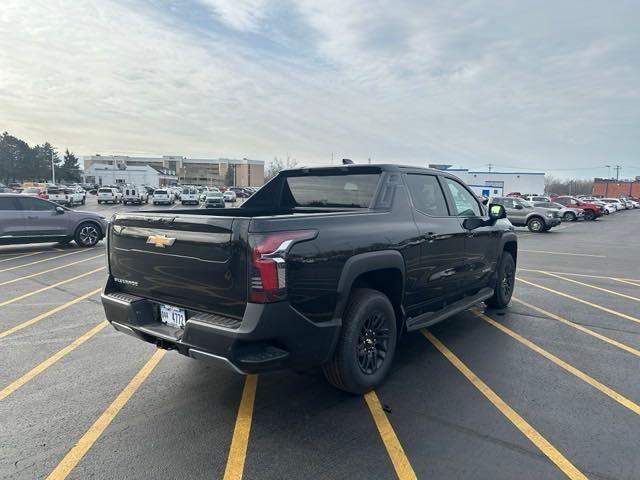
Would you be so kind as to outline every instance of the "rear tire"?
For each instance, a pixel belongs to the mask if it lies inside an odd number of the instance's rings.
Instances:
[[[497,280],[493,296],[485,301],[486,305],[492,308],[500,309],[505,308],[509,305],[515,284],[515,276],[516,266],[515,261],[510,252],[504,251],[499,261],[497,269]]]
[[[101,237],[101,228],[97,223],[88,221],[81,223],[76,230],[74,237],[75,243],[80,247],[86,248],[93,247],[97,244]]]
[[[389,371],[395,353],[397,332],[395,312],[388,297],[375,289],[355,289],[351,294],[343,319],[342,331],[332,358],[321,367],[328,382],[337,388],[355,394],[362,394],[374,389],[382,383]]]
[[[543,231],[545,227],[544,222],[541,218],[537,217],[532,217],[532,218],[528,220],[527,225],[528,229],[532,232],[534,233],[538,233]]]
[[[571,222],[575,221],[577,217],[576,216],[573,212],[568,212],[564,214],[563,219],[564,221]]]

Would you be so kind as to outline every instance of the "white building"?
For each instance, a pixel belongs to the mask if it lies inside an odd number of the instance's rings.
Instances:
[[[450,168],[450,165],[429,165],[430,168],[435,168],[446,171],[458,177],[462,180],[476,193],[484,196],[497,196],[506,195],[513,192],[518,192],[524,195],[529,194],[543,194],[545,190],[545,173],[541,172],[511,172],[489,171],[477,171],[466,169]]]
[[[117,166],[112,165],[92,164],[85,169],[85,183],[96,183],[100,185],[110,185],[125,184],[146,185],[154,187],[171,185],[177,183],[178,178],[177,176],[159,168],[146,165],[141,165],[129,166],[121,164]]]

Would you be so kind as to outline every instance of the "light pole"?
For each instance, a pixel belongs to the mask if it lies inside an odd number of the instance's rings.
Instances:
[[[52,148],[51,151],[51,160],[52,178],[52,182],[55,186],[55,172],[54,157],[54,153]]]

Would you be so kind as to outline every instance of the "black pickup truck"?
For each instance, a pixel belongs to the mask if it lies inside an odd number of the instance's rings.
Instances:
[[[349,392],[362,393],[377,387],[389,371],[400,333],[430,326],[482,301],[499,309],[509,304],[514,284],[518,241],[501,205],[484,206],[458,178],[440,171],[393,165],[352,165],[339,167],[293,169],[281,172],[241,206],[212,212],[204,209],[117,213],[113,218],[107,235],[109,276],[102,298],[108,319],[116,329],[165,348],[245,374],[288,368],[301,369],[320,364],[330,384]]]

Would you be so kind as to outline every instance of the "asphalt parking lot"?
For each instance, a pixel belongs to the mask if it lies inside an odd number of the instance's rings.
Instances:
[[[106,322],[98,294],[106,279],[104,245],[91,249],[52,245],[0,246],[0,478],[101,479],[182,478],[197,479],[368,478],[543,479],[561,478],[640,479],[640,210],[617,213],[593,222],[569,223],[541,235],[519,230],[518,280],[512,305],[504,311],[467,311],[429,330],[403,336],[391,375],[380,389],[362,398],[346,395],[325,383],[319,370],[242,377],[148,345],[113,330]],[[83,209],[110,213],[139,207],[97,206],[93,197]],[[167,209],[147,204],[143,209]]]

